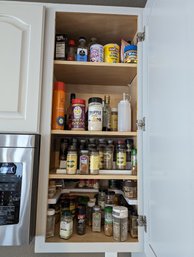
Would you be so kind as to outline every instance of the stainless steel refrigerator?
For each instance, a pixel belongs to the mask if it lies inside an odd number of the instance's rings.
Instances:
[[[14,134],[0,134],[0,245],[19,245],[28,244],[34,236],[35,232],[36,203],[38,184],[39,159],[40,135]]]

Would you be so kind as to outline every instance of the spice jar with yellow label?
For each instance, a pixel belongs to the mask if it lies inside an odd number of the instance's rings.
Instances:
[[[77,170],[77,152],[74,146],[70,146],[68,150],[67,156],[67,160],[66,169],[67,174],[76,174]]]
[[[122,170],[122,169],[126,169],[126,151],[125,142],[123,140],[119,140],[117,144],[116,153],[116,168]]]
[[[90,156],[90,174],[99,174],[99,153],[98,151],[93,149],[92,151],[91,149]]]

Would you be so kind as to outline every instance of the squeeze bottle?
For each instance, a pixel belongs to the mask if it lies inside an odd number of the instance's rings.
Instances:
[[[131,131],[131,106],[129,100],[129,95],[125,93],[123,93],[123,98],[118,104],[118,131]]]

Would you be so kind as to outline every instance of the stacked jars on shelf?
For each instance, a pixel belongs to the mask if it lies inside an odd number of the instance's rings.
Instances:
[[[121,198],[116,195],[114,191],[106,190],[101,189],[98,194],[94,198],[90,198],[85,196],[71,196],[64,194],[62,194],[59,200],[60,204],[60,221],[59,232],[55,232],[55,222],[54,213],[55,215],[54,207],[48,210],[47,225],[47,237],[52,237],[58,234],[63,239],[67,240],[71,238],[74,232],[79,235],[83,235],[90,231],[97,233],[102,232],[105,236],[112,237],[117,241],[126,241],[128,238],[128,232],[130,232],[131,237],[136,238],[137,236],[137,212],[135,207],[127,205],[123,200],[118,200]]]
[[[137,152],[135,147],[134,149],[133,140],[131,139],[125,139],[127,140],[119,139],[115,140],[102,138],[98,139],[94,138],[85,139],[73,138],[70,140],[66,139],[61,139],[60,148],[60,163],[58,168],[66,170],[66,173],[71,175],[78,174],[84,175],[93,174],[93,175],[102,174],[103,170],[127,170],[128,174],[137,175]]]

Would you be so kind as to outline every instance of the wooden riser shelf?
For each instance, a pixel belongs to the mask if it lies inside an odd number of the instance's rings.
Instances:
[[[109,131],[82,131],[64,130],[52,130],[51,133],[53,135],[65,135],[69,136],[73,135],[82,136],[91,136],[108,137],[135,137],[137,136],[137,132],[136,131],[132,132],[123,132],[115,131],[117,132]]]

